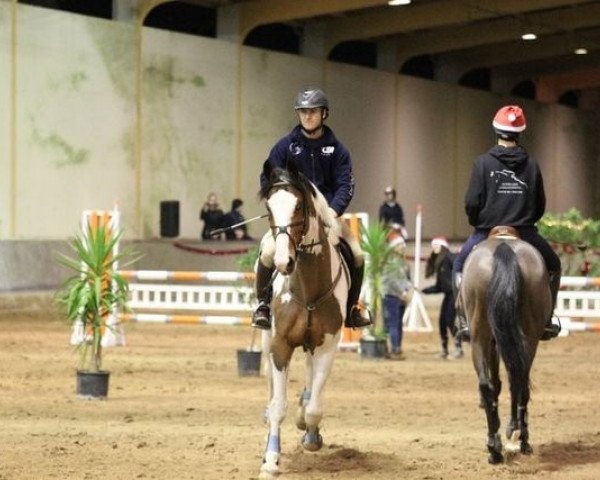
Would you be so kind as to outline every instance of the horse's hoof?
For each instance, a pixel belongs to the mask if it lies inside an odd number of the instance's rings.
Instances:
[[[533,454],[533,449],[529,443],[527,442],[523,442],[522,441],[520,450],[522,454],[526,455],[530,455]]]
[[[306,432],[302,439],[302,445],[304,449],[312,452],[320,450],[322,448],[323,442],[322,436],[318,432],[312,433]]]
[[[273,478],[279,474],[279,455],[275,452],[266,452],[260,470],[259,479],[268,479]]]
[[[491,452],[488,458],[488,462],[493,465],[499,464],[504,462],[504,458],[501,452]]]

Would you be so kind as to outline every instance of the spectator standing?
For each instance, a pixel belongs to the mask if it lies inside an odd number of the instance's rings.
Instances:
[[[231,211],[224,215],[223,220],[223,227],[229,227],[243,222],[246,220],[241,212],[241,208],[243,205],[243,201],[236,197],[232,202],[231,207]],[[247,225],[241,225],[231,230],[225,231],[226,240],[253,240],[253,238],[247,234]]]
[[[447,240],[443,237],[437,237],[432,239],[431,244],[432,251],[426,265],[425,275],[427,279],[435,274],[436,280],[435,284],[422,290],[423,294],[430,294],[443,293],[444,295],[440,309],[439,320],[439,330],[441,342],[441,346],[440,357],[445,359],[449,357],[448,346],[449,336],[454,336],[454,344],[455,348],[451,357],[457,359],[463,356],[462,344],[460,337],[456,334],[455,321],[456,313],[455,302],[452,285],[452,273],[453,263],[456,255],[449,250],[449,246]]]
[[[215,193],[211,192],[207,197],[206,201],[202,207],[200,213],[200,218],[204,223],[201,235],[201,238],[205,240],[210,239],[222,239],[222,237],[211,237],[210,234],[211,231],[222,227],[223,217],[224,216],[223,211],[219,206],[217,197]]]
[[[408,234],[405,227],[405,222],[403,210],[402,208],[396,199],[396,190],[391,186],[387,186],[384,191],[384,201],[380,207],[379,212],[379,221],[393,229],[400,231],[405,240],[407,238]]]
[[[399,234],[395,234],[390,237],[389,245],[394,249],[386,266],[383,273],[383,313],[385,326],[390,338],[391,350],[389,357],[392,360],[404,360],[405,358],[402,352],[403,324],[402,322],[408,296],[412,289],[412,285],[410,281],[410,272],[408,264],[405,257],[405,242],[403,237]]]

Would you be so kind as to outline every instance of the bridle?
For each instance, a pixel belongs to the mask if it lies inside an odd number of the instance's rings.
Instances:
[[[309,247],[311,248],[320,243],[312,242],[306,245],[302,244],[303,239],[307,232],[307,224],[308,212],[307,203],[302,193],[302,219],[285,225],[270,225],[270,227],[274,240],[276,240],[278,236],[283,234],[288,236],[295,252],[302,251]],[[271,187],[269,197],[275,192],[272,191],[284,190],[289,191],[288,187],[292,187],[291,183],[284,181],[275,182]],[[302,225],[302,230],[300,235],[300,239],[298,242],[291,233],[291,228]]]

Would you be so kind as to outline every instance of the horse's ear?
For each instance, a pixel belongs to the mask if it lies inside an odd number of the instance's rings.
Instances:
[[[274,169],[272,164],[269,158],[267,158],[263,164],[263,173],[266,179],[269,180],[271,179],[273,172]]]
[[[300,176],[299,173],[300,173],[295,159],[292,155],[288,155],[287,161],[287,165],[286,167],[291,178],[294,179],[298,180]]]

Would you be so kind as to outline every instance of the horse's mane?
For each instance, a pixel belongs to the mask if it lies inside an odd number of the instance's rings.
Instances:
[[[269,182],[262,187],[259,193],[259,197],[264,200],[268,198],[270,190],[278,183],[286,183],[301,192],[306,199],[312,197],[313,201],[308,203],[312,204],[309,208],[309,214],[315,214],[319,216],[327,226],[334,227],[337,223],[330,210],[327,201],[323,195],[305,175],[300,172],[289,171],[278,167],[270,171]]]

